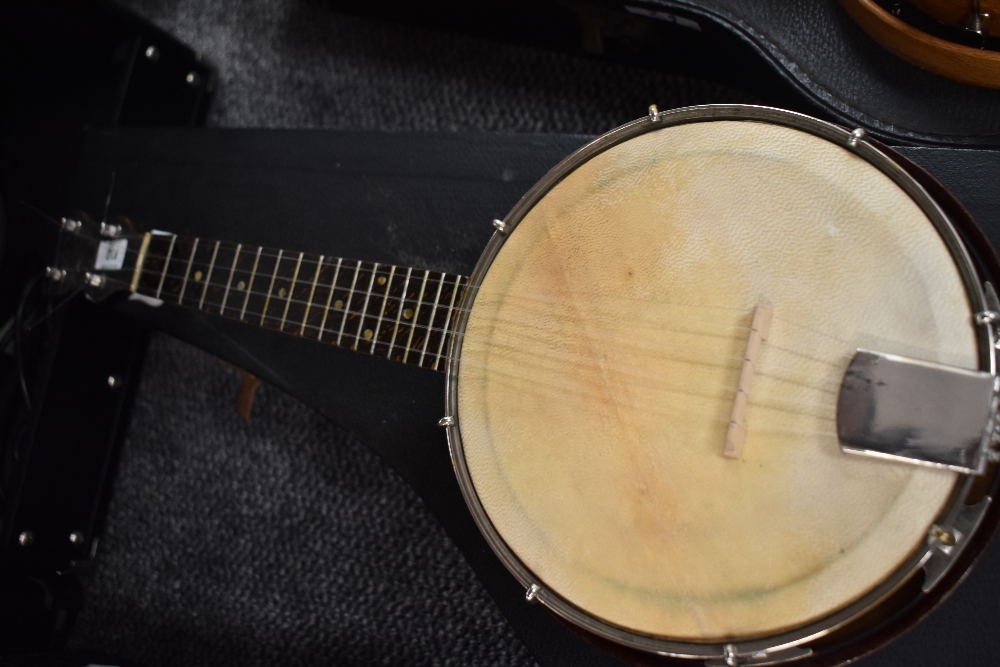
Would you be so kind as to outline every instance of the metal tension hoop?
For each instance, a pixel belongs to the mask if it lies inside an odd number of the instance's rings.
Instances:
[[[976,371],[890,354],[859,349],[849,365],[840,389],[837,411],[837,430],[841,448],[844,452],[980,475],[984,473],[988,462],[997,458],[993,447],[997,434],[997,412],[1000,395],[1000,379],[984,371]]]

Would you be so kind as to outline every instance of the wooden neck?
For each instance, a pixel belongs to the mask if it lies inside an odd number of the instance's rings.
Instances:
[[[145,235],[131,283],[131,292],[314,340],[444,372],[448,338],[454,326],[462,290],[468,283],[468,277],[383,264],[166,234],[154,233]]]

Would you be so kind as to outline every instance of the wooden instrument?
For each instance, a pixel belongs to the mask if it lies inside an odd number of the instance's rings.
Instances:
[[[840,0],[845,10],[871,37],[898,56],[929,71],[963,83],[990,88],[1000,88],[1000,55],[995,38],[1000,34],[1000,22],[996,21],[1000,8],[1000,4],[994,0],[911,0],[913,7],[907,7],[905,2],[886,3],[875,0]],[[913,20],[905,20],[912,15]]]
[[[445,426],[458,479],[473,516],[496,555],[525,586],[526,595],[584,631],[638,651],[727,666],[809,659],[818,643],[851,637],[941,591],[935,588],[981,531],[997,469],[992,463],[979,474],[850,456],[838,444],[838,392],[857,349],[878,350],[995,377],[995,306],[986,285],[988,248],[971,251],[950,215],[892,154],[864,135],[797,114],[759,107],[711,106],[651,114],[595,140],[557,166],[502,220],[471,277],[154,232],[138,235],[106,222],[94,233],[86,221],[67,220],[54,281],[64,291],[81,284],[96,299],[124,290],[152,305],[176,304],[448,374]],[[992,456],[992,421],[984,425],[984,455]]]

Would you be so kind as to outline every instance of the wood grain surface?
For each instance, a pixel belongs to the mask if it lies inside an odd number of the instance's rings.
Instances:
[[[894,16],[872,0],[840,0],[841,4],[848,13],[873,39],[898,56],[933,73],[970,85],[992,88],[1000,88],[1000,52],[975,48],[954,43],[923,32]]]

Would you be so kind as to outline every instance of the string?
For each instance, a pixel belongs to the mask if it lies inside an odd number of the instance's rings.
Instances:
[[[591,329],[585,329],[569,327],[561,327],[561,331],[574,331],[586,334],[590,338],[601,337],[596,332]],[[449,331],[428,325],[407,321],[407,324],[419,328],[425,329],[429,331],[440,331],[444,334],[450,333]],[[208,282],[207,285],[199,280],[195,283],[201,286],[203,291],[209,287],[214,287],[218,289],[224,289],[228,286],[221,283]],[[509,321],[513,322],[523,329],[532,326],[521,318],[508,318]],[[291,303],[295,303],[311,307],[310,302],[290,297],[281,297]],[[671,329],[670,332],[697,335],[705,335],[704,332],[685,330]],[[370,317],[375,316],[367,313],[351,311],[349,308],[343,309],[338,309],[334,309],[347,314],[364,315]],[[797,369],[790,369],[772,365],[771,367],[777,369],[799,374],[808,377],[808,374],[803,373]],[[740,327],[729,328],[729,331],[739,331],[748,332],[750,328]],[[606,340],[616,339],[619,341],[632,339],[624,337],[616,337],[602,336]],[[260,292],[251,289],[249,294],[267,297],[266,292]],[[731,355],[726,355],[723,359],[732,360],[742,360],[742,357]],[[452,312],[467,312],[467,310],[460,307],[453,307]],[[391,295],[385,298],[398,299],[403,302],[406,297],[396,297]],[[237,289],[236,295],[242,293],[246,296],[246,290],[241,290]],[[456,276],[460,286],[461,280],[467,279],[461,276]],[[257,316],[263,314],[258,312],[251,312],[250,316]],[[303,287],[307,287],[311,284],[307,281],[302,282]],[[648,355],[650,355],[650,350],[638,350]],[[209,306],[216,306],[221,304],[209,302]],[[377,299],[385,296],[382,294],[375,294]],[[723,336],[719,332],[724,330],[715,330],[716,335]],[[180,276],[169,274],[171,277],[180,278]],[[817,360],[825,364],[829,363],[822,360]],[[308,326],[305,328],[314,328]]]
[[[641,302],[645,306],[654,306],[662,307],[668,305],[699,310],[703,310],[707,308],[730,310],[744,310],[743,308],[706,304],[687,304],[675,302],[667,302],[649,297],[638,298],[621,295],[614,295],[616,301],[628,300]],[[518,292],[490,290],[481,285],[476,288],[478,294],[509,296],[515,296],[520,300],[530,299],[548,304],[562,304],[565,300],[554,298],[547,299],[537,295],[529,295]],[[312,253],[307,257],[305,253],[300,253],[295,261],[299,264],[300,276],[302,272],[302,265],[315,265],[321,268],[326,261],[326,268],[332,268],[331,258]],[[397,266],[375,263],[371,263],[375,270],[362,268],[364,262],[353,260],[347,260],[357,262],[356,272],[363,270],[372,273],[372,278],[390,275],[393,270],[401,268]],[[717,331],[701,331],[695,332],[673,329],[669,331],[676,333],[690,333],[694,335],[727,337],[726,334],[735,331],[742,331],[749,332],[749,328],[730,327]],[[792,326],[850,345],[851,341],[811,328],[781,317],[773,318]],[[279,259],[283,257],[288,258],[296,257],[295,252],[286,254],[282,250],[276,253],[264,252],[264,246],[259,246],[259,254],[249,249],[245,251],[248,255]],[[822,360],[804,353],[784,348],[779,348],[786,352],[800,356],[821,363],[827,363]],[[460,281],[465,277],[441,272],[441,278],[433,278],[435,282],[442,281],[452,282],[448,276],[456,276]],[[166,260],[171,256],[146,253],[147,258]],[[236,271],[234,264],[231,271],[232,277],[248,273],[245,269]],[[183,278],[178,275],[168,273],[164,271],[160,277]],[[398,296],[388,295],[384,298],[406,300],[406,295]],[[185,264],[194,259],[193,252],[187,261],[174,256],[177,260]],[[653,314],[655,309],[647,307],[645,315]],[[315,269],[311,273],[307,270],[306,275],[319,276]],[[208,266],[203,261],[197,264],[199,269]],[[795,369],[783,368],[789,372],[802,372]],[[138,250],[127,249],[126,252],[138,253]],[[307,279],[299,284],[312,284]],[[224,288],[226,286],[210,283],[210,286],[218,286]],[[339,289],[338,285],[331,285],[330,289]],[[467,312],[468,309],[459,308],[459,312]],[[293,299],[291,303],[300,302]],[[167,263],[164,268],[170,268]],[[378,293],[377,297],[384,296]],[[288,279],[282,276],[282,280]]]
[[[586,334],[589,340],[598,340],[624,342],[632,342],[634,338],[615,336],[601,335],[591,329],[585,329],[569,327],[560,327],[560,331],[574,331]],[[645,357],[682,363],[697,363],[690,360],[659,356],[655,355],[655,350],[647,348],[645,349],[633,346],[625,347],[626,351],[644,355]],[[443,327],[434,327],[433,323],[423,324],[407,320],[406,324],[417,329],[422,329],[428,332],[438,332],[444,335],[455,333],[449,326]],[[544,328],[518,318],[508,318],[508,322],[512,322],[520,328],[522,335],[526,335],[531,330],[545,330]],[[765,375],[777,380],[829,393],[836,393],[831,390],[773,375]],[[376,315],[363,311],[355,311],[348,308],[334,308],[335,311],[342,312],[348,315],[355,315],[367,317],[376,317]],[[799,374],[805,377],[810,377],[797,369],[787,369],[772,363],[768,368]],[[721,361],[736,361],[742,363],[743,357],[734,355],[725,355],[716,357]],[[309,302],[289,297],[281,297],[291,303],[295,303],[309,307]],[[687,330],[671,330],[676,332],[694,335],[701,335],[701,333]],[[299,323],[300,329],[321,329],[312,325],[307,324],[303,326]],[[244,319],[248,313],[252,317],[261,316],[261,312],[250,311],[244,314]],[[463,312],[463,308],[452,307],[452,319],[455,312]],[[217,283],[208,283],[212,286],[222,290],[224,285]],[[251,295],[266,296],[264,292],[250,291]],[[211,301],[207,304],[211,307],[220,306],[221,303]],[[749,331],[749,328],[734,328],[733,331]],[[538,337],[535,339],[544,342],[544,338]],[[469,336],[468,332],[463,332],[462,336]],[[420,353],[426,355],[427,351],[421,350]],[[358,338],[358,332],[351,334]],[[383,297],[380,293],[376,298]],[[204,290],[204,283],[200,283]],[[720,364],[714,364],[723,367],[726,367]],[[627,366],[622,364],[616,364],[620,366]],[[407,346],[399,346],[405,349]]]
[[[662,307],[667,305],[702,310],[708,308],[730,310],[744,310],[743,308],[704,304],[687,304],[675,302],[667,302],[647,297],[641,298],[632,298],[622,295],[615,295],[614,300],[619,301],[626,300],[639,301],[645,306],[654,306]],[[555,298],[546,299],[538,295],[530,295],[508,291],[489,290],[481,285],[476,288],[478,294],[498,294],[504,296],[515,296],[523,300],[529,299],[548,304],[561,304],[566,301]],[[362,270],[371,273],[373,282],[376,276],[392,275],[393,271],[402,267],[383,264],[371,263],[375,270],[363,268],[364,262],[353,260],[347,261],[357,261],[356,273]],[[669,329],[674,333],[687,333],[700,336],[716,336],[728,338],[727,333],[738,331],[749,332],[749,328],[735,327],[730,327],[718,330],[700,331],[685,331],[678,329]],[[302,253],[302,258],[295,261],[299,263],[299,272],[302,276],[302,265],[314,264],[321,267],[325,261],[327,268],[333,268],[330,258],[312,254],[309,258]],[[776,317],[779,321],[846,344],[851,344],[851,342],[839,337],[805,326],[784,318]],[[458,278],[460,284],[462,279],[469,280],[465,277],[441,272],[441,277],[431,279],[437,282],[453,282],[451,276]],[[295,257],[295,252],[284,255],[283,251],[277,253],[263,252],[263,245],[259,257],[279,258],[284,257]],[[800,356],[821,363],[827,363],[825,361],[798,351],[782,348],[778,348],[786,352]],[[314,269],[312,272],[306,271],[307,280],[296,281],[296,284],[309,285],[313,284],[308,278],[309,274],[318,277],[318,273]],[[406,295],[397,296],[393,295],[374,294],[378,298],[406,300]],[[249,274],[245,269],[237,271],[234,266],[230,270],[233,279],[237,275]],[[159,272],[162,278],[167,277],[184,279],[179,275],[163,272]],[[146,254],[148,258],[167,259],[169,255]],[[656,309],[652,308],[646,308],[644,314],[648,316],[654,314]],[[808,375],[796,369],[783,368],[784,371]],[[227,286],[210,282],[209,286],[225,287]],[[330,289],[344,289],[338,285],[330,285]],[[203,263],[197,263],[198,268],[209,266]],[[458,312],[466,312],[470,310],[459,307]],[[301,303],[300,300],[290,299],[290,303]],[[178,262],[188,263],[174,255]],[[247,250],[248,255],[252,254],[256,256],[255,252]],[[252,290],[250,294],[261,294]],[[127,249],[127,252],[140,252]],[[587,334],[593,334],[588,329]],[[289,279],[282,276],[282,280]],[[165,270],[170,265],[165,265]],[[152,272],[148,275],[156,275]],[[193,260],[193,256],[188,260]],[[256,277],[251,276],[252,280]]]
[[[709,362],[673,357],[660,357],[660,359],[677,363],[700,365],[709,365],[721,368],[731,368],[731,365],[719,362],[728,360],[742,363],[742,357],[728,356],[719,358],[715,361]],[[600,365],[600,361],[594,358],[560,351],[551,351],[547,353],[555,358]],[[398,346],[402,350],[409,350],[409,354],[425,356],[429,353],[433,357],[438,358],[435,367],[443,356],[440,352],[442,345],[438,344],[438,351],[433,350],[433,346],[427,348],[426,343],[430,343],[429,338],[419,351],[402,345]],[[827,393],[836,393],[811,384],[808,384],[770,374],[759,373],[764,377],[768,377],[780,382],[784,382]],[[631,364],[613,363],[605,362],[604,367],[609,368],[626,369],[633,372],[633,376],[637,372],[641,375],[649,375],[648,369],[644,366],[636,366]],[[407,322],[407,326],[424,330],[429,333],[437,332],[444,336],[454,332],[447,327],[436,327],[415,322]],[[331,338],[326,342],[333,342],[333,329],[327,329],[306,323],[294,322],[290,324],[301,331],[312,330],[322,333],[329,332]],[[812,407],[827,407],[822,404],[809,403],[781,396],[774,396],[757,391],[754,396],[763,396],[786,402],[791,402]],[[522,345],[504,343],[490,338],[489,343],[494,348],[498,347],[518,352],[524,352]],[[358,332],[348,332],[348,341],[352,336],[359,343],[362,323],[358,323]],[[353,311],[349,309],[338,309],[346,315],[364,315],[364,311]],[[528,326],[521,323],[524,336],[530,336]],[[383,341],[364,339],[374,345],[385,344]],[[735,394],[737,390],[735,387],[722,387],[727,391]],[[221,304],[214,302],[208,302],[209,307],[213,308]],[[252,318],[261,314],[251,310],[249,314]],[[462,336],[467,338],[471,335],[463,332]],[[387,353],[391,354],[393,348],[389,348]],[[371,314],[366,314],[367,317],[376,317]],[[338,340],[343,337],[338,333]],[[646,350],[646,357],[650,356]],[[446,321],[446,325],[451,323]]]
[[[747,327],[740,327],[718,328],[707,331],[693,331],[685,329],[670,328],[665,330],[661,324],[658,329],[662,331],[666,330],[672,333],[685,334],[700,336],[715,336],[730,340],[730,337],[725,334],[735,332],[744,332],[748,333],[751,330]],[[560,331],[572,332],[585,334],[588,338],[592,339],[596,338],[611,341],[615,340],[629,342],[630,338],[623,336],[611,336],[599,334],[592,329],[588,329],[576,327],[561,326]],[[508,322],[512,322],[523,328],[533,326],[522,317],[516,318],[506,318],[495,315],[494,320]],[[227,284],[211,282],[206,283],[198,279],[195,284],[199,286],[204,290],[206,287],[214,287],[218,289],[225,289],[232,286],[231,281]],[[408,300],[418,302],[418,299],[407,299],[405,295],[400,296],[390,295],[385,295],[384,292],[376,293],[371,294],[377,298],[399,300],[401,303]],[[287,302],[306,306],[311,308],[316,305],[300,299],[296,299],[289,294],[280,298]],[[462,287],[461,282],[469,279],[463,276],[454,276],[458,283],[457,287],[446,273],[443,279],[445,283],[450,283],[454,289]],[[352,296],[366,293],[356,289],[351,291],[341,285],[322,286],[337,290],[343,290]],[[829,362],[797,352],[782,348],[778,348],[790,353],[810,358],[821,363],[828,364]],[[312,281],[308,280],[302,280],[295,283],[307,289],[311,289]],[[778,366],[771,366],[779,370],[806,375],[797,369],[785,368]],[[269,293],[253,290],[252,285],[248,295],[254,295],[261,296],[266,298]],[[351,314],[370,316],[375,316],[366,313],[349,311],[349,309],[334,308],[337,310]],[[456,313],[470,312],[471,309],[456,306],[451,309]],[[727,355],[724,359],[733,360],[740,360],[743,358],[733,355]],[[182,279],[183,277],[177,274],[166,273],[165,275],[171,278]],[[414,323],[414,326],[436,330],[434,326],[423,325]],[[237,288],[236,294],[247,295],[248,290]],[[642,322],[634,322],[633,326],[640,326]],[[647,354],[651,353],[648,349],[643,351]],[[258,316],[263,313],[250,313]],[[148,274],[153,278],[156,274]],[[345,274],[351,274],[350,269]],[[290,280],[290,278],[283,278],[283,280]],[[419,278],[416,282],[420,282]]]

